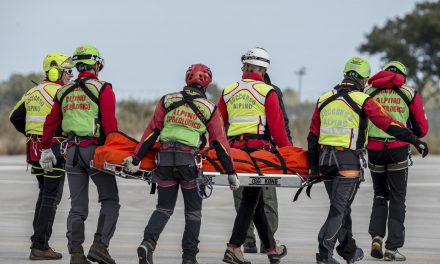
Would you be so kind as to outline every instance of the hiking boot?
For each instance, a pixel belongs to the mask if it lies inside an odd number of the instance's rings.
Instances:
[[[83,253],[72,253],[71,256],[70,260],[70,264],[91,264],[84,255]]]
[[[108,249],[107,247],[100,243],[93,243],[88,253],[87,258],[88,259],[93,262],[97,262],[100,264],[116,264],[116,263],[111,257],[109,254]]]
[[[364,255],[364,253],[362,249],[360,248],[356,248],[354,255],[350,260],[346,260],[347,262],[347,264],[354,263],[363,259]]]
[[[383,243],[383,238],[379,236],[375,236],[372,241],[371,250],[370,255],[374,258],[379,259],[383,259],[384,255],[383,256],[383,251],[382,247]]]
[[[321,257],[317,252],[316,257],[316,264],[341,264],[338,261],[331,256],[327,258],[325,258]]]
[[[183,259],[182,262],[182,264],[199,264],[197,260]]]
[[[49,249],[45,250],[41,250],[34,248],[33,247],[31,251],[29,257],[30,260],[55,260],[60,259],[62,258],[62,254],[54,251],[53,249],[49,247]]]
[[[149,239],[147,239],[142,242],[137,249],[137,252],[139,260],[139,264],[153,264],[153,253],[155,249],[156,245],[156,244],[153,240]]]
[[[397,250],[398,249],[394,250],[385,249],[384,258],[385,261],[406,261],[406,257]]]
[[[226,250],[223,258],[223,262],[231,264],[251,264],[251,262],[245,259],[242,252],[240,247],[238,247],[233,250],[230,250],[228,247]]]
[[[246,253],[258,253],[258,248],[257,250],[256,243],[254,242],[247,242],[243,244],[243,252]]]
[[[272,250],[268,252],[267,253],[268,259],[269,257],[270,264],[279,264],[281,259],[282,258],[287,255],[287,249],[285,245],[275,246],[275,250]]]

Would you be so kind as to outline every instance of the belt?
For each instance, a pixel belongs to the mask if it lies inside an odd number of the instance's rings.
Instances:
[[[342,151],[351,150],[351,149],[343,147],[337,146],[336,146],[320,145],[321,150],[326,149],[326,148],[335,150],[340,151]]]
[[[196,152],[200,149],[194,147],[188,146],[179,142],[175,141],[172,141],[168,142],[162,142],[160,147],[160,151],[179,151],[192,152]]]

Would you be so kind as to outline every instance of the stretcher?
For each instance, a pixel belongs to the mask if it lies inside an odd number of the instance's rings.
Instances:
[[[289,146],[275,150],[268,150],[264,149],[255,151],[250,154],[242,150],[230,148],[231,154],[241,186],[250,187],[272,187],[299,188],[299,192],[305,187],[316,182],[307,176],[308,170],[307,152],[300,147]],[[153,172],[156,167],[156,156],[161,144],[157,143],[153,147],[141,161],[140,166],[140,170],[136,173],[129,173],[124,168],[123,162],[124,158],[130,156],[139,142],[121,132],[113,132],[107,136],[105,144],[97,148],[95,152],[94,159],[89,166],[110,174],[127,179],[136,179],[145,181],[152,185],[152,194],[154,192],[157,181]],[[228,175],[224,173],[224,170],[215,150],[206,148],[194,157],[196,166],[199,170],[196,182],[199,193],[202,198],[206,198],[210,196],[214,186],[229,186]]]
[[[294,203],[298,198],[304,188],[306,188],[307,197],[311,198],[310,193],[312,185],[321,181],[322,179],[314,177],[305,177],[298,174],[271,174],[261,175],[254,173],[237,173],[240,182],[240,186],[249,187],[273,187],[298,188],[293,200]],[[124,170],[124,165],[105,162],[103,168],[95,167],[92,160],[90,163],[90,167],[106,172],[125,179],[135,179],[144,181],[153,186],[151,193],[154,194],[155,182],[153,171],[140,169],[137,173],[130,173]],[[229,186],[228,175],[217,172],[202,172],[196,180],[197,192],[202,199],[208,199],[212,194],[213,190],[213,186]]]
[[[308,185],[309,181],[304,177],[303,177],[298,174],[273,174],[259,175],[255,173],[237,173],[241,186],[252,187],[273,187],[296,188],[300,188]],[[93,168],[106,172],[125,179],[135,179],[145,181],[149,183],[155,182],[152,171],[140,169],[138,172],[133,174],[125,171],[123,165],[105,162],[103,168],[93,167],[93,159],[90,165]],[[222,186],[229,186],[228,175],[217,172],[203,172],[203,177],[197,181],[201,184],[211,183],[211,185]]]

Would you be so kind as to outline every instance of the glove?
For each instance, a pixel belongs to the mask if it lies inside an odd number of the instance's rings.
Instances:
[[[138,171],[140,167],[140,163],[142,162],[138,162],[138,163],[136,166],[135,164],[133,156],[128,156],[130,157],[126,157],[123,161],[124,161],[125,170],[128,172],[133,173],[139,172]]]
[[[429,151],[429,149],[427,143],[420,140],[416,140],[413,145],[422,156],[422,158],[423,158],[428,155]]]
[[[44,171],[47,171],[52,172],[53,170],[53,165],[57,165],[57,161],[56,157],[53,152],[52,149],[48,148],[50,149],[42,149],[41,153],[41,157],[39,161],[40,164]]]
[[[230,189],[234,191],[238,189],[240,185],[240,183],[238,179],[237,174],[233,173],[235,174],[229,174],[228,176],[228,180]]]

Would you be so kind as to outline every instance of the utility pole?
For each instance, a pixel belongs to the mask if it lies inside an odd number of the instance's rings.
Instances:
[[[299,100],[301,103],[302,89],[302,78],[305,74],[306,76],[306,67],[302,66],[299,70],[295,72],[295,75],[298,75],[298,84],[299,96]]]

